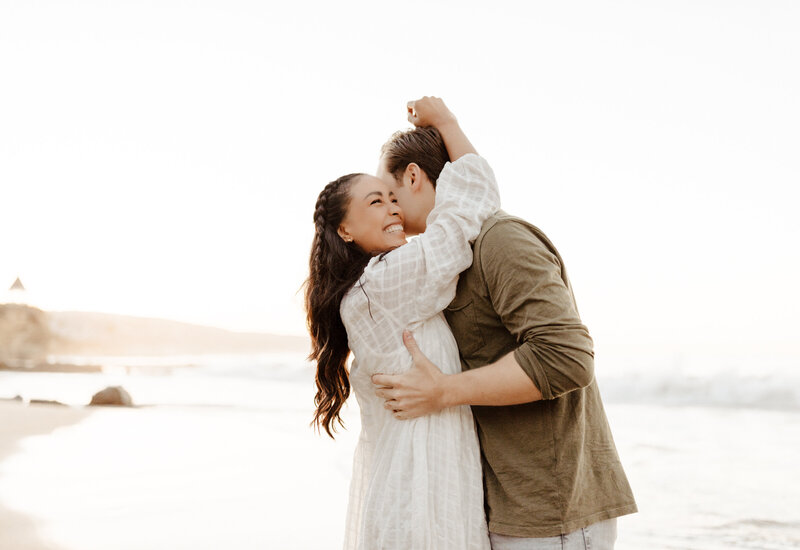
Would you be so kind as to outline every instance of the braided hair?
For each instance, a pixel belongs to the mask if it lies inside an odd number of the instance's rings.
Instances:
[[[315,230],[309,262],[309,275],[305,287],[305,304],[307,316],[307,324],[312,343],[312,351],[308,358],[317,362],[316,378],[315,414],[312,423],[317,429],[323,428],[332,439],[336,421],[343,426],[340,411],[350,393],[350,384],[346,364],[350,352],[346,331],[339,312],[340,305],[344,296],[360,277],[371,256],[362,250],[353,242],[347,243],[336,233],[345,216],[350,198],[349,190],[353,182],[363,175],[357,173],[343,176],[327,184],[317,199],[314,215]]]

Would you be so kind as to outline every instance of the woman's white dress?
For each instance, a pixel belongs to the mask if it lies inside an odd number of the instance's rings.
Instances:
[[[411,358],[402,341],[402,330],[411,329],[423,353],[445,373],[461,372],[457,345],[442,312],[454,297],[459,273],[472,264],[471,241],[476,238],[484,221],[499,208],[499,193],[490,166],[478,155],[467,155],[445,166],[438,179],[435,206],[428,218],[426,232],[382,257],[372,258],[360,280],[343,299],[340,310],[354,357],[350,371],[350,380],[360,408],[362,429],[355,453],[349,500],[344,549],[349,550],[486,550],[490,548],[485,517],[479,444],[469,406],[452,407],[435,414],[411,420],[396,420],[384,406],[384,401],[376,396],[370,377],[374,373],[398,374],[411,368]]]

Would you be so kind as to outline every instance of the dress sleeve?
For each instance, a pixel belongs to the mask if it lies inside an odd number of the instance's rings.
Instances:
[[[408,326],[425,320],[444,310],[454,297],[459,274],[472,264],[471,242],[477,237],[484,221],[500,208],[499,193],[493,172],[486,161],[477,155],[469,154],[445,166],[438,179],[434,209],[428,215],[425,232],[404,245],[385,254],[372,259],[365,270],[361,280],[362,288],[370,301],[375,301],[401,324]]]

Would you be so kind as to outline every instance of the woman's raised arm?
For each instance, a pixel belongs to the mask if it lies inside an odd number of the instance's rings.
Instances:
[[[425,96],[419,100],[409,101],[407,105],[409,122],[418,127],[435,127],[441,135],[451,161],[455,161],[468,153],[477,154],[476,150],[460,127],[455,116],[446,106],[441,98]]]
[[[493,172],[486,161],[479,157],[452,114],[440,99],[427,97],[408,103],[408,117],[414,124],[432,126],[439,130],[452,161],[446,165],[439,176],[436,186],[435,205],[428,217],[426,230],[416,238],[384,255],[372,259],[362,276],[363,290],[398,321],[406,326],[426,319],[442,311],[454,297],[458,275],[472,263],[471,241],[477,237],[484,221],[500,208],[499,193]]]

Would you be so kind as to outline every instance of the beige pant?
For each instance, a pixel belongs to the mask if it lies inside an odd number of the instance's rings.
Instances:
[[[522,538],[490,533],[491,550],[613,550],[617,534],[617,520],[615,518],[596,523],[569,533],[553,537],[535,538]]]

